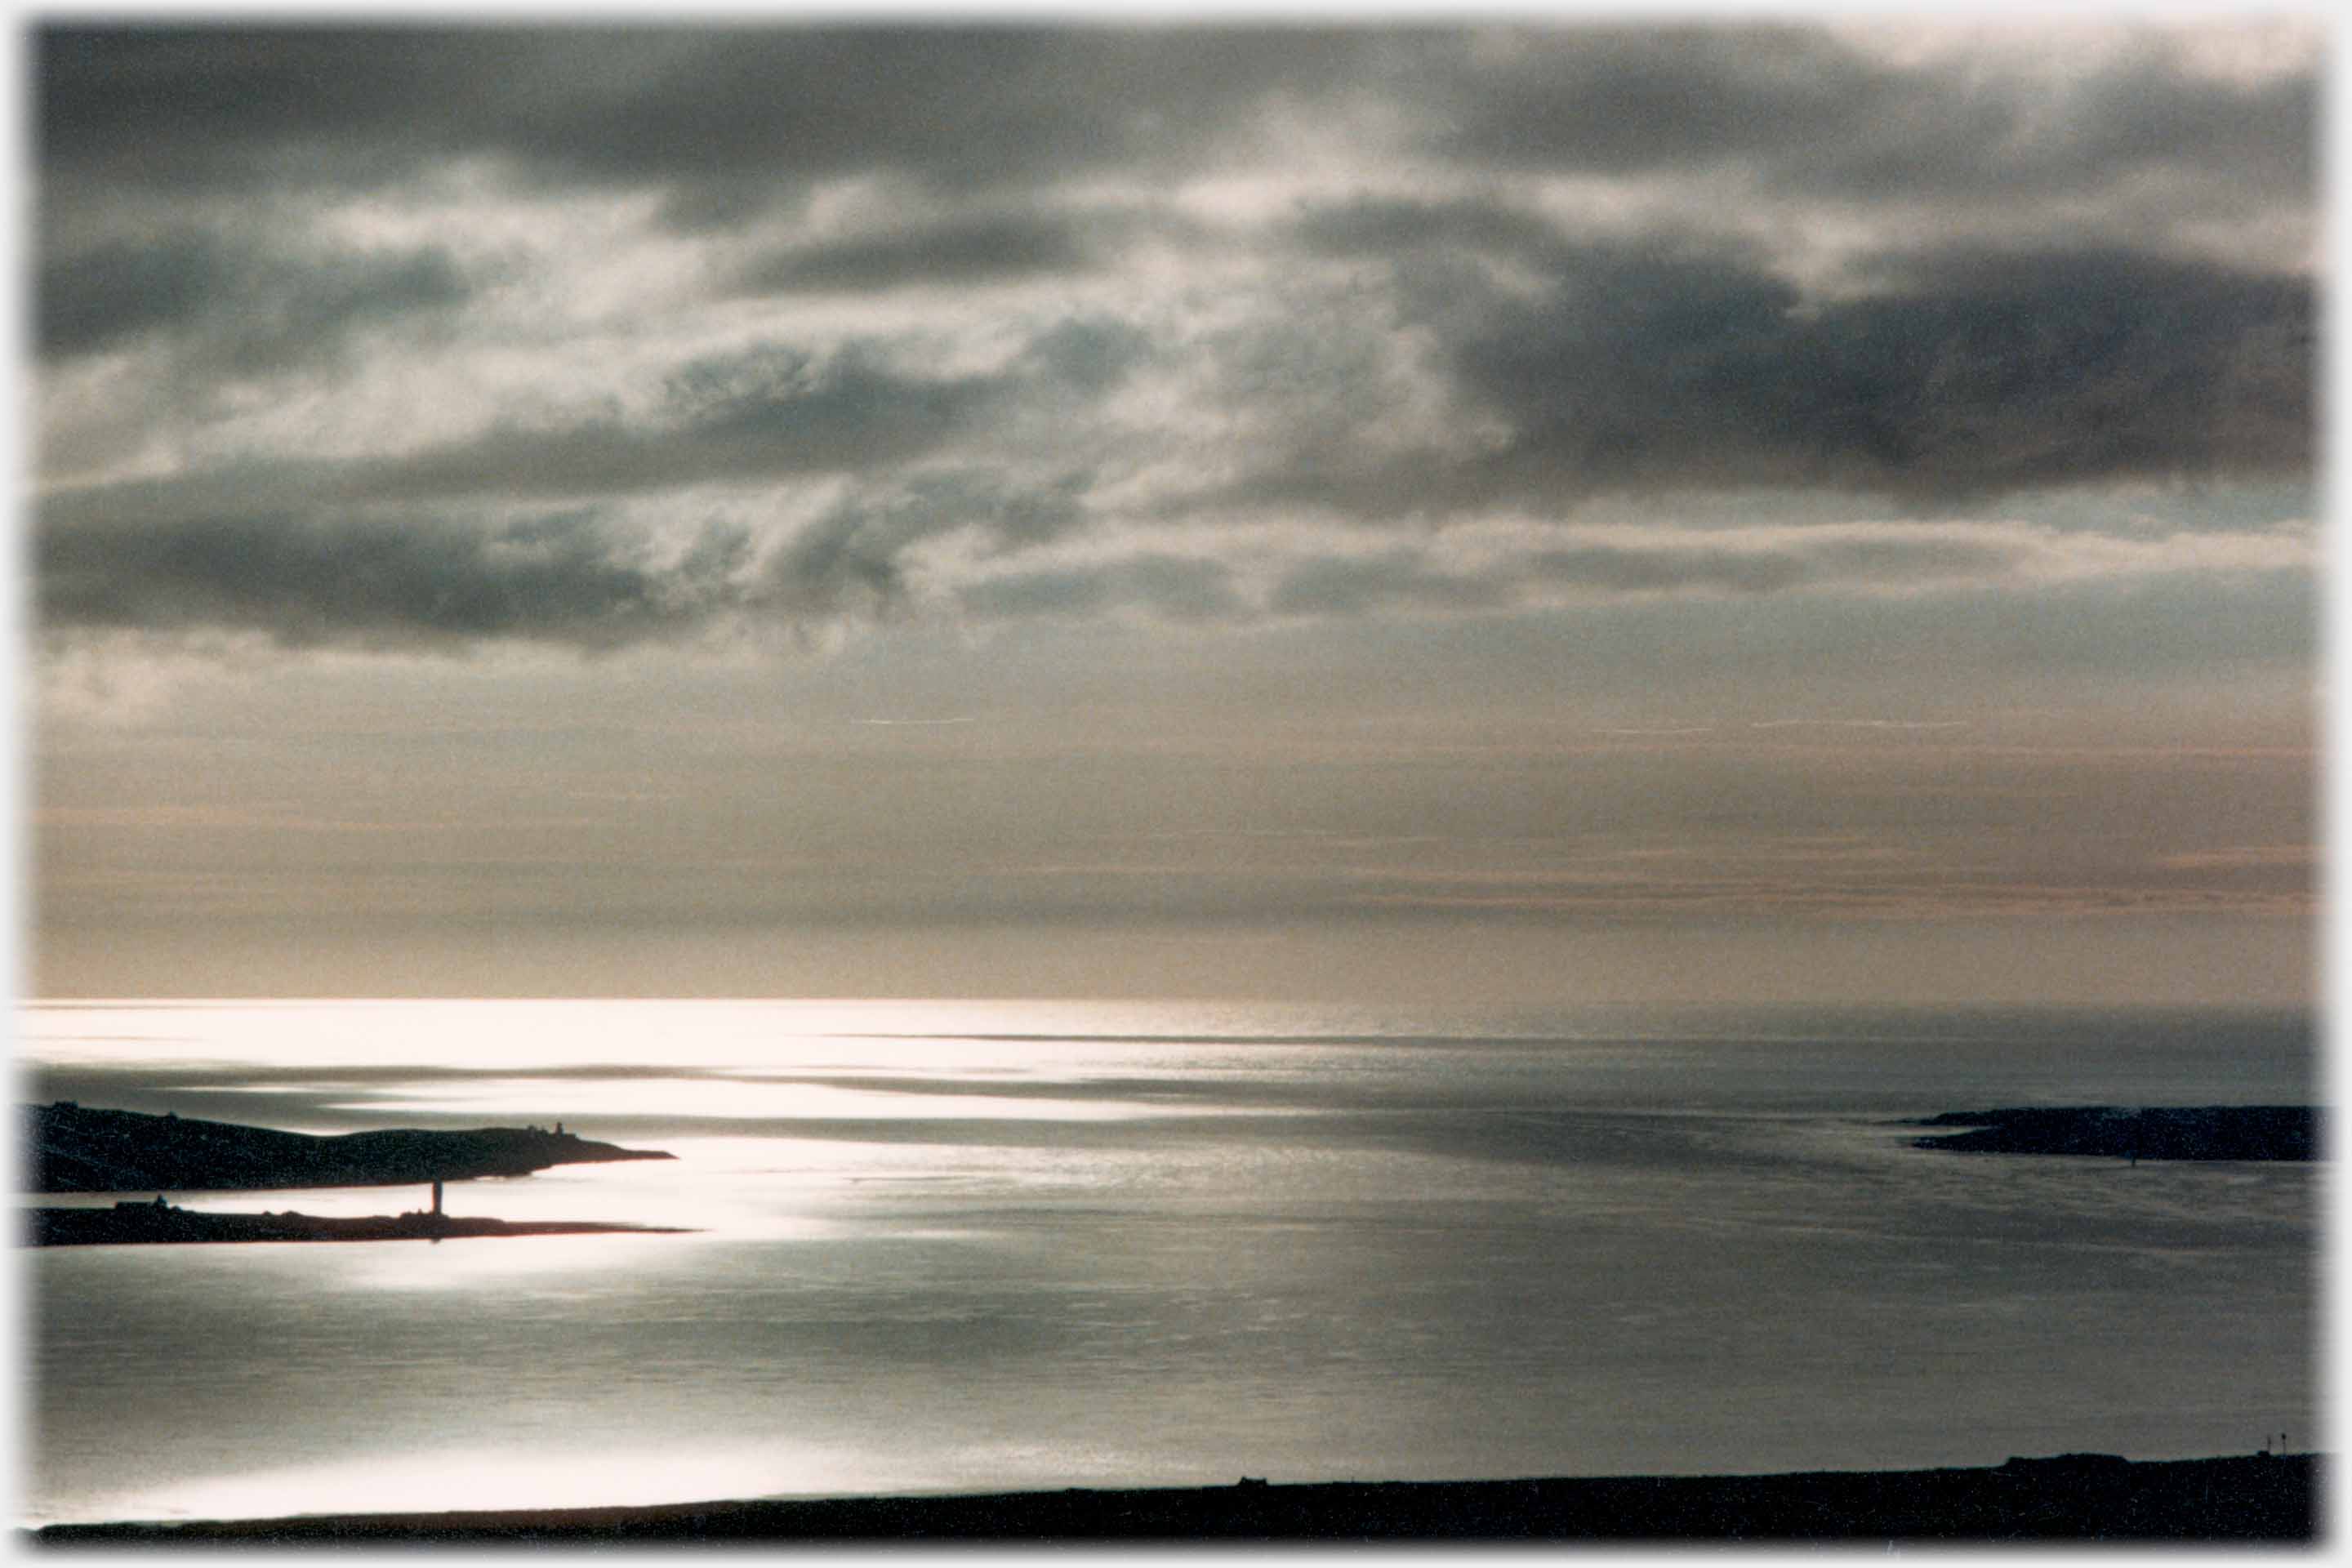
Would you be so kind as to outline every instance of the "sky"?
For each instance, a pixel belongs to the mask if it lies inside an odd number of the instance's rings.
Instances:
[[[964,22],[462,28],[410,21],[131,27],[70,16],[28,32],[26,772],[26,990],[35,995],[1169,995],[1452,1002],[2305,1003],[2315,986],[2322,542],[2315,425],[2325,29],[2312,19],[2026,21],[1938,17],[1326,26]]]

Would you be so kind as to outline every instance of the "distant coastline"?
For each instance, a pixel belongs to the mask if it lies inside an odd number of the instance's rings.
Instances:
[[[417,1212],[393,1216],[314,1216],[294,1212],[217,1213],[173,1207],[160,1203],[120,1203],[110,1209],[55,1207],[27,1209],[25,1240],[35,1247],[233,1243],[347,1243],[628,1233],[686,1234],[683,1228],[601,1222],[546,1221],[509,1222],[489,1217]]]
[[[1368,1541],[1885,1542],[2309,1542],[2316,1538],[2317,1455],[2259,1456],[2142,1462],[2095,1454],[2015,1459],[1990,1468],[1769,1475],[1273,1485],[1245,1478],[1237,1486],[694,1503],[603,1509],[320,1516],[261,1521],[53,1525],[27,1533],[40,1546],[176,1546],[190,1543],[667,1545],[760,1542],[1255,1541],[1339,1543]]]
[[[1913,1125],[1969,1128],[1973,1131],[1915,1140],[1916,1147],[1947,1152],[2104,1156],[2134,1160],[2307,1162],[2325,1158],[2323,1119],[2315,1107],[2266,1106],[2018,1108],[1943,1113]]]

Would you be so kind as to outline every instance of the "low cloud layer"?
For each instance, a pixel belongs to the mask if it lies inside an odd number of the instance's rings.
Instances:
[[[714,531],[694,542],[677,560],[658,566],[584,514],[548,516],[486,530],[410,517],[333,523],[282,517],[191,520],[166,529],[86,529],[46,535],[34,563],[44,617],[53,624],[117,628],[257,630],[288,646],[527,637],[597,648],[680,636],[702,628],[715,611],[740,600],[730,579],[749,544],[740,533]]]
[[[870,235],[824,240],[781,248],[753,259],[738,275],[738,288],[753,294],[840,291],[870,292],[919,285],[949,286],[979,284],[1076,271],[1092,262],[1097,237],[1078,220],[1058,215],[1010,213],[975,216]]]
[[[2157,594],[2193,618],[2201,595],[2218,614],[2242,615],[2249,593],[2284,594],[2251,645],[2221,627],[2180,632],[2186,647],[2273,646],[2281,658],[2307,649],[2315,542],[2301,532],[2231,537],[2178,533],[2129,541],[2006,523],[1901,522],[1724,530],[1660,541],[1626,529],[1514,526],[1436,549],[1363,541],[1346,550],[1328,541],[1235,561],[1146,547],[1106,556],[1076,526],[1077,503],[992,494],[982,484],[944,477],[874,504],[845,502],[800,523],[763,529],[720,516],[690,527],[658,527],[597,509],[524,512],[493,522],[419,510],[347,510],[79,525],[43,533],[34,560],[39,616],[55,637],[77,629],[258,633],[288,647],[331,644],[455,650],[509,640],[598,651],[908,616],[972,625],[1119,617],[1177,626],[1465,620],[1658,604],[1686,618],[1731,604],[1798,619],[1861,615],[1949,632],[1974,621],[1991,638],[2004,618],[2045,623],[2061,601],[2107,622]],[[2135,658],[2158,657],[2134,636]]]
[[[2314,292],[2307,279],[2117,252],[1935,252],[1874,258],[1859,296],[1814,300],[1747,255],[1721,247],[1572,244],[1532,213],[1494,205],[1355,205],[1325,210],[1268,242],[1375,268],[1394,285],[1398,334],[1382,343],[1286,326],[1278,353],[1227,332],[1195,345],[1168,315],[1030,314],[1023,336],[962,353],[919,327],[861,332],[809,348],[782,336],[652,361],[599,397],[558,389],[534,417],[331,458],[240,445],[230,460],[52,489],[41,505],[42,616],[50,628],[211,619],[301,628],[298,640],[375,640],[388,626],[592,644],[665,637],[751,608],[817,620],[904,603],[910,582],[982,618],[1095,614],[1139,604],[1175,620],[1514,609],[1561,593],[1895,591],[2017,580],[2025,537],[1955,536],[1940,521],[2084,487],[2307,483],[2313,461]],[[516,508],[607,514],[603,537],[658,555],[661,541],[731,529],[793,567],[767,600],[722,583],[607,584],[667,608],[589,626],[566,582],[508,573]],[[1888,517],[1876,531],[1756,547],[1708,526],[1678,531],[1675,509],[1706,492],[1853,498]],[[310,557],[343,538],[368,554],[401,548],[455,574],[449,604],[509,609],[437,619],[404,572],[346,586],[347,627],[308,591]],[[163,288],[119,321],[60,297],[51,336],[86,354],[198,314],[195,294]],[[1475,539],[1517,520],[1528,546],[1464,569],[1376,534]],[[1576,535],[1585,508],[1630,496],[1653,506],[1654,536],[1599,542]],[[310,310],[342,334],[407,300],[397,289]],[[250,323],[232,353],[265,364],[298,312]],[[2189,505],[2173,532],[2243,531],[2242,515]],[[346,277],[438,278],[437,263],[410,258]],[[247,565],[236,594],[210,563],[232,542]],[[538,611],[520,599],[537,581],[553,596]]]

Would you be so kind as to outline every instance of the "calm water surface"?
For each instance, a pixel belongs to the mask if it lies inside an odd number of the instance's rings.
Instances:
[[[1338,1007],[982,1003],[299,1002],[36,1005],[18,1014],[25,1096],[331,1132],[390,1126],[551,1125],[679,1157],[450,1186],[452,1213],[694,1226],[697,1234],[318,1246],[40,1249],[19,1253],[30,1369],[19,1516],[30,1522],[1107,1484],[1708,1471],[1996,1463],[2011,1454],[2090,1449],[2152,1458],[2249,1451],[2282,1428],[2301,1447],[2318,1424],[2315,1269],[2325,1171],[2315,1167],[1946,1156],[1911,1149],[1900,1118],[1996,1104],[2308,1102],[2316,1098],[2311,1023],[2283,1013],[1428,1013]],[[421,1205],[422,1188],[186,1195],[190,1206],[371,1215]]]

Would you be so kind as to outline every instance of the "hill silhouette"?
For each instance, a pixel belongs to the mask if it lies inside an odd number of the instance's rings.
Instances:
[[[535,1128],[495,1128],[446,1131],[399,1129],[331,1136],[317,1136],[205,1120],[81,1107],[71,1101],[21,1107],[23,1145],[28,1156],[27,1191],[46,1193],[226,1190],[362,1185],[396,1185],[526,1174],[558,1164],[674,1158],[664,1152],[632,1150]]]
[[[2315,1537],[2316,1456],[2262,1456],[2141,1462],[2096,1454],[2011,1459],[1999,1468],[1739,1476],[1277,1484],[1246,1479],[1237,1487],[1069,1490],[1003,1494],[712,1502],[571,1510],[323,1516],[234,1521],[53,1525],[31,1533],[39,1547],[509,1545],[611,1547],[837,1542],[970,1543],[1053,1541],[1349,1542],[1412,1540],[1792,1542],[2308,1542]]]

